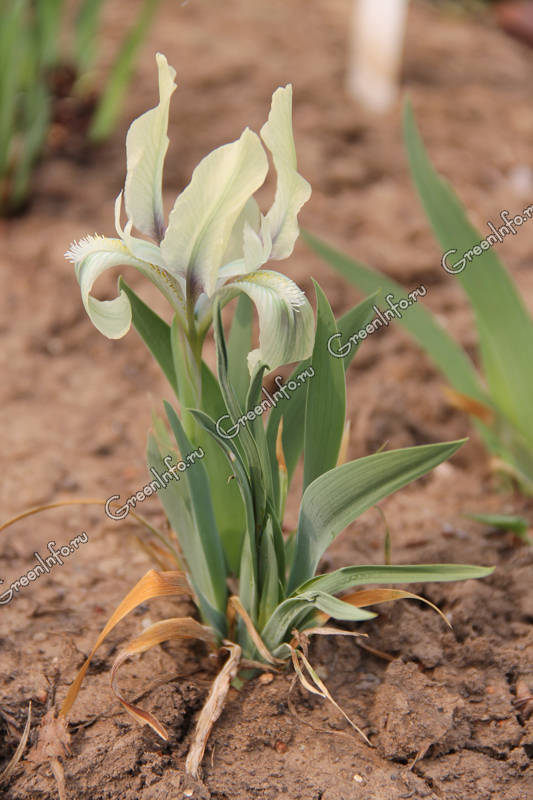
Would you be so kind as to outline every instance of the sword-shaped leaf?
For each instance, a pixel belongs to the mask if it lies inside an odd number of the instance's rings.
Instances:
[[[510,276],[491,247],[471,259],[457,277],[468,296],[476,317],[481,352],[491,396],[501,410],[519,429],[528,441],[533,444],[531,429],[531,399],[533,395],[533,362],[531,355],[533,336],[533,322]],[[434,231],[444,251],[456,251],[458,259],[478,244],[482,238],[468,220],[463,207],[449,184],[437,174],[428,156],[417,128],[410,104],[406,104],[404,111],[404,132],[412,177]]]
[[[449,457],[460,447],[464,440],[452,442],[433,444],[374,454],[342,465],[322,475],[307,487],[302,499],[299,518],[294,559],[287,591],[294,591],[299,585],[313,576],[320,558],[339,533],[362,513],[380,500],[424,474]]]
[[[303,490],[318,477],[336,466],[345,424],[346,402],[346,394],[344,364],[343,360],[332,357],[328,349],[328,343],[331,337],[338,333],[336,322],[328,301],[319,285],[315,281],[315,287],[317,302],[317,320],[314,347],[311,359],[311,363],[314,374],[307,386],[307,397],[305,409],[304,475]]]

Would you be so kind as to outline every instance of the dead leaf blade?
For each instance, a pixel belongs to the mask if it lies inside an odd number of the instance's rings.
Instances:
[[[30,700],[28,707],[28,712],[25,726],[18,745],[12,757],[7,765],[0,774],[0,786],[8,782],[23,754],[28,740],[31,724],[31,715],[32,705]]]
[[[209,694],[198,719],[193,740],[186,761],[186,773],[195,778],[199,777],[198,772],[209,736],[213,726],[222,712],[231,682],[237,676],[241,655],[241,649],[239,645],[226,641],[224,645],[230,654],[228,659],[214,681]]]
[[[142,634],[131,641],[115,660],[111,672],[111,687],[113,692],[126,711],[140,724],[148,724],[163,740],[168,740],[168,734],[163,725],[150,713],[126,700],[118,687],[117,680],[117,674],[120,667],[130,656],[142,653],[155,646],[165,641],[185,639],[198,639],[214,646],[215,641],[211,630],[189,616],[181,618],[171,618],[155,623],[145,630]]]
[[[85,675],[95,652],[112,629],[131,611],[139,605],[148,600],[159,597],[183,594],[192,595],[192,591],[184,574],[180,572],[158,572],[152,569],[145,574],[125,597],[111,616],[98,638],[90,653],[70,687],[60,710],[60,716],[66,717],[70,711],[79,691]]]
[[[451,624],[442,611],[430,601],[423,597],[413,593],[403,590],[383,588],[369,589],[359,590],[350,594],[342,596],[341,600],[357,607],[363,607],[375,604],[394,601],[400,599],[414,599],[420,601],[429,606],[439,614],[449,628],[452,628]]]

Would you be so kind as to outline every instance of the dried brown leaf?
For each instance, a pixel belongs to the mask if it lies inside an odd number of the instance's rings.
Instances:
[[[448,402],[457,409],[465,412],[478,419],[485,424],[489,426],[494,423],[494,412],[487,406],[475,399],[465,394],[459,392],[449,386],[444,386],[443,390]]]
[[[117,672],[121,665],[132,655],[141,653],[165,641],[185,639],[198,639],[212,645],[216,644],[210,628],[202,625],[191,617],[171,618],[157,622],[149,627],[138,637],[131,641],[115,660],[111,672],[111,687],[115,695],[128,713],[140,724],[148,724],[163,740],[168,740],[168,735],[165,728],[152,714],[129,702],[122,695],[117,684]]]
[[[0,774],[0,786],[8,782],[22,756],[28,740],[31,723],[31,713],[32,705],[30,700],[28,707],[28,713],[24,729],[18,745],[12,757],[7,765]]]
[[[341,597],[342,601],[358,607],[363,607],[376,604],[395,601],[399,599],[415,599],[422,602],[430,607],[439,614],[449,628],[452,628],[451,624],[442,611],[435,605],[423,597],[407,591],[395,589],[379,588],[375,589],[365,589],[357,591]]]
[[[241,654],[241,649],[239,645],[226,641],[224,645],[230,654],[228,659],[215,680],[198,719],[193,740],[186,761],[186,773],[197,779],[199,767],[202,761],[208,739],[213,726],[222,712],[231,682],[237,676]]]
[[[241,616],[248,632],[253,642],[261,656],[270,664],[285,664],[284,660],[277,658],[271,654],[258,633],[249,615],[240,600],[238,596],[234,595],[229,598],[228,606]]]
[[[184,594],[193,595],[185,574],[178,572],[158,572],[152,569],[145,574],[126,596],[114,612],[98,637],[96,642],[70,688],[60,710],[60,716],[66,717],[74,703],[90,663],[94,654],[111,630],[131,611],[142,603],[152,598]]]

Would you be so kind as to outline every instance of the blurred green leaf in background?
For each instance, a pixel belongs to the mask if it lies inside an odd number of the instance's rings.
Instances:
[[[103,0],[79,0],[73,14],[71,6],[62,0],[0,0],[0,216],[7,216],[22,211],[29,198],[33,168],[46,149],[54,119],[54,106],[58,97],[66,94],[76,100],[88,118],[84,125],[84,136],[87,143],[98,143],[109,137],[116,126],[131,77],[137,55],[161,0],[141,0],[133,25],[125,32],[99,95],[95,98],[91,79],[102,33],[101,17],[105,5]]]

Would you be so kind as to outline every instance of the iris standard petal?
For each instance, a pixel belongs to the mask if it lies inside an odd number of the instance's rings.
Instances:
[[[169,224],[161,246],[161,251],[170,271],[174,274],[182,274],[191,285],[195,295],[204,290],[209,297],[215,290],[218,272],[234,226],[248,200],[264,181],[268,170],[267,156],[257,135],[247,128],[238,140],[218,148],[205,157],[194,170],[190,183],[178,197],[169,218]]]
[[[310,184],[298,173],[295,147],[292,126],[292,85],[278,88],[273,94],[271,108],[268,120],[260,131],[263,140],[272,154],[275,168],[277,172],[277,185],[274,203],[264,219],[264,226],[268,228],[272,241],[271,259],[286,259],[292,252],[299,233],[297,218],[298,213],[311,194]]]
[[[260,228],[262,214],[254,197],[250,197],[233,226],[228,243],[227,247],[222,259],[222,264],[225,265],[240,259],[242,262],[243,252],[243,239],[245,226],[249,226],[257,232]],[[239,274],[245,273],[244,267]]]
[[[159,104],[154,108],[146,112],[131,124],[126,139],[127,163],[127,175],[125,185],[125,205],[128,218],[140,232],[159,241],[163,237],[165,228],[162,197],[162,177],[163,165],[169,142],[167,134],[170,99],[176,87],[174,80],[175,70],[169,66],[165,57],[159,52],[156,56],[159,79]]]

